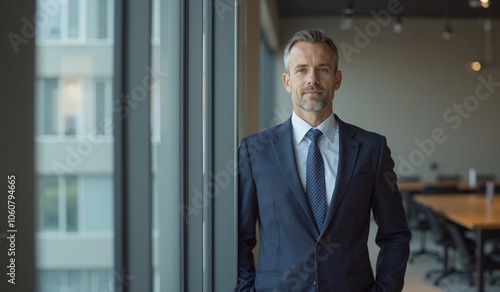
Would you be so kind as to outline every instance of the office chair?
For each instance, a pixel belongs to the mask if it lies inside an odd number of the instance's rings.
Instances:
[[[425,255],[433,257],[437,259],[437,260],[441,260],[440,256],[437,252],[431,251],[427,249],[427,234],[430,230],[430,226],[425,216],[425,214],[421,206],[414,201],[412,197],[413,193],[408,191],[404,192],[401,192],[405,208],[406,215],[408,226],[412,232],[420,232],[420,248],[416,251],[410,253],[409,263],[413,263],[413,262],[417,257]],[[420,182],[420,176],[403,176],[399,178],[399,182]]]
[[[426,217],[423,207],[418,204],[412,199],[411,194],[405,192],[402,194],[404,202],[405,202],[408,226],[412,232],[420,232],[420,248],[410,254],[409,263],[413,263],[417,257],[426,255],[438,259],[436,260],[441,260],[440,256],[437,252],[431,251],[427,249],[427,234],[431,229],[430,225]]]
[[[476,179],[477,184],[480,185],[485,183],[489,181],[494,181],[496,180],[496,176],[493,174],[477,174]]]
[[[439,269],[430,270],[425,274],[425,278],[428,279],[434,274],[438,274],[437,278],[434,281],[434,285],[438,285],[443,279],[452,274],[463,273],[462,271],[459,271],[454,268],[449,266],[449,250],[455,248],[454,244],[444,224],[444,219],[429,208],[427,207],[421,206],[428,221],[430,226],[433,240],[436,244],[443,247],[443,268]],[[428,185],[422,190],[422,194],[430,195],[441,194],[451,194],[451,195],[459,193],[459,191],[456,185],[440,184],[438,185]]]
[[[474,279],[471,274],[476,271],[476,261],[475,246],[474,241],[466,237],[462,231],[459,226],[451,222],[447,222],[446,226],[455,244],[457,253],[457,258],[461,266],[465,268],[469,279],[469,284],[472,285],[474,284]],[[484,255],[483,260],[484,271],[488,272],[491,274],[493,271],[500,270],[500,260],[499,255],[494,252]],[[490,281],[491,284],[500,279],[493,279],[493,277]]]
[[[450,182],[460,182],[462,179],[460,175],[456,174],[440,174],[442,175],[438,175],[436,179],[439,182],[445,182],[443,181]]]
[[[428,207],[424,207],[428,219],[431,226],[434,243],[443,247],[443,268],[430,270],[425,273],[425,278],[430,279],[432,275],[437,274],[437,276],[432,283],[435,285],[439,285],[442,280],[449,276],[453,274],[468,274],[467,271],[457,270],[454,266],[450,264],[449,254],[450,250],[456,250],[457,246],[450,233],[446,226],[447,226],[447,220],[441,216],[436,213]]]
[[[476,193],[481,194],[485,194],[486,192],[486,183],[482,184],[477,188]],[[495,184],[494,187],[494,193],[500,193],[500,184]]]

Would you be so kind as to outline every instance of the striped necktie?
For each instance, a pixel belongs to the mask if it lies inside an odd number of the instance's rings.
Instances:
[[[321,131],[317,129],[310,129],[305,135],[311,140],[308,151],[306,166],[306,191],[310,207],[314,217],[318,231],[321,231],[325,219],[326,207],[326,198],[325,175],[324,165],[322,156],[318,146],[318,142],[322,135]]]

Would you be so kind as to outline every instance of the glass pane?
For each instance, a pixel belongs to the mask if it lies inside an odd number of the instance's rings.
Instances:
[[[90,291],[116,291],[113,287],[113,279],[111,276],[110,270],[93,270],[91,271],[90,272],[91,282]]]
[[[82,285],[82,277],[84,276],[84,272],[76,270],[77,271],[67,271],[66,279],[67,283],[66,283],[64,291],[71,292],[76,292],[85,291],[86,289],[84,290],[80,288],[84,285]]]
[[[81,98],[82,90],[81,86],[79,82],[75,80],[69,80],[64,83],[64,91],[63,95],[64,105],[64,111],[65,133],[67,135],[75,135],[79,126],[79,112],[81,105]]]
[[[105,120],[106,102],[105,82],[103,81],[96,81],[95,88],[95,125],[99,125]]]
[[[35,138],[37,191],[35,244],[37,251],[37,291],[57,292],[68,291],[114,291],[113,239],[114,235],[113,220],[114,213],[113,194],[113,129],[112,118],[113,42],[102,42],[96,47],[97,20],[107,25],[108,38],[113,36],[113,12],[108,9],[115,6],[113,1],[90,0],[86,1],[76,0],[57,1],[51,0],[37,0],[37,16],[36,55],[37,63],[36,120],[40,125]],[[67,38],[78,38],[80,42],[67,43]],[[51,33],[50,28],[57,28],[57,33]],[[45,135],[58,135],[49,138]],[[100,11],[105,6],[106,12]]]
[[[151,93],[151,138],[152,142],[153,206],[152,216],[153,260],[153,291],[181,291],[181,281],[183,268],[180,255],[182,251],[183,237],[180,228],[182,224],[180,215],[181,203],[181,193],[179,181],[181,171],[180,162],[181,151],[179,142],[179,138],[181,116],[180,95],[180,74],[167,74],[166,71],[179,72],[181,53],[178,45],[172,46],[180,37],[181,30],[180,25],[181,21],[179,15],[176,11],[181,11],[180,6],[181,1],[163,0],[153,0],[152,30]]]
[[[78,38],[79,34],[79,1],[77,0],[69,0],[68,3],[68,38]]]
[[[59,193],[58,186],[58,180],[56,176],[38,176],[38,185],[37,189],[38,193],[38,222],[37,226],[39,231],[55,231],[59,229],[58,200]]]
[[[89,232],[111,232],[113,229],[113,218],[111,212],[108,211],[112,209],[113,197],[112,193],[113,185],[112,176],[108,175],[87,175],[84,179],[83,188],[84,192],[83,197],[83,206],[93,206],[90,208],[83,208],[84,226],[84,231]],[[100,214],[100,216],[96,216],[96,214]]]
[[[98,20],[97,18],[98,25],[98,29],[97,27],[98,33],[98,38],[101,39],[106,39],[108,36],[108,21],[107,17],[108,13],[108,0],[98,0]]]
[[[40,40],[61,39],[61,4],[53,0],[38,0],[37,3],[36,24],[37,34],[37,38]]]
[[[42,103],[38,105],[42,108],[38,109],[41,111],[40,113],[43,124],[43,132],[39,134],[50,135],[57,135],[57,116],[58,94],[58,80],[54,78],[47,78],[42,80],[42,84],[43,92],[41,93],[41,97]]]
[[[78,231],[78,180],[76,176],[67,176],[66,179],[66,230],[69,232],[74,232]]]
[[[61,291],[61,273],[57,271],[47,270],[40,273],[39,286],[38,292],[57,292]]]

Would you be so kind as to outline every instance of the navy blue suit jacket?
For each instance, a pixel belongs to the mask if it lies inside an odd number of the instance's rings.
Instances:
[[[401,291],[409,253],[409,242],[411,235],[407,227],[401,196],[397,188],[392,159],[384,137],[343,122],[336,116],[339,129],[340,147],[338,173],[333,197],[327,212],[323,230],[318,231],[297,171],[293,141],[293,133],[291,119],[279,125],[243,139],[239,149],[239,183],[238,282],[235,291],[281,292],[300,291],[339,291],[343,292],[372,291]],[[370,224],[371,210],[378,225],[376,242],[380,249],[376,266],[376,278],[371,267],[367,245]],[[256,245],[255,226],[259,223],[259,243],[258,266],[255,270],[252,248]]]

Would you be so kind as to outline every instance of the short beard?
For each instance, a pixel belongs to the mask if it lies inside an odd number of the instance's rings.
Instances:
[[[315,103],[304,101],[305,100],[301,100],[298,104],[299,107],[307,111],[318,111],[324,109],[328,104],[329,103],[325,100],[319,101],[313,102]]]

